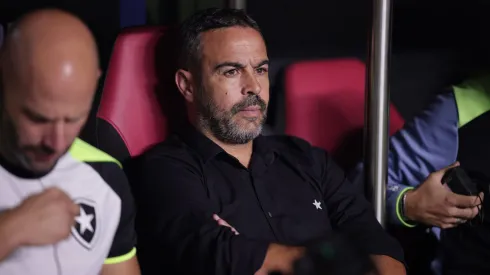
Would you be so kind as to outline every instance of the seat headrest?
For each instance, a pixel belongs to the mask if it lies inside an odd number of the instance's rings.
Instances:
[[[103,92],[97,114],[98,122],[97,128],[98,146],[103,150],[117,158],[125,157],[123,151],[131,157],[137,156],[144,152],[147,148],[163,140],[167,133],[168,120],[162,109],[160,102],[159,94],[164,92],[161,78],[157,62],[166,62],[158,56],[159,45],[167,32],[167,27],[137,27],[124,30],[118,37],[115,43],[104,84]],[[123,141],[118,144],[115,139],[118,138]]]
[[[353,148],[352,144],[362,147],[362,133],[364,122],[365,89],[366,67],[364,63],[354,58],[306,61],[293,64],[286,69],[285,80],[286,134],[298,136],[336,155],[336,151],[340,155],[345,148],[349,151],[362,151],[362,148]],[[390,110],[390,135],[399,130],[405,122],[392,104]]]

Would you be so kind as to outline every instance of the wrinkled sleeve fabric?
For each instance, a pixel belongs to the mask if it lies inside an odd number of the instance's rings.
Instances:
[[[424,111],[409,122],[398,132],[390,138],[388,162],[387,194],[386,199],[387,214],[389,223],[408,226],[414,225],[404,222],[401,218],[398,206],[403,193],[417,186],[423,182],[429,174],[445,167],[456,161],[458,149],[458,111],[454,93],[451,91],[437,96],[434,102]]]
[[[248,239],[242,235],[235,236],[229,228],[220,226],[211,218],[215,211],[204,178],[195,162],[189,158],[173,154],[159,153],[146,157],[142,162],[143,175],[139,184],[137,195],[143,202],[139,204],[139,212],[142,216],[139,223],[138,229],[140,237],[141,251],[144,255],[141,259],[142,269],[145,274],[234,274],[253,274],[261,267],[268,247],[268,243]],[[152,262],[148,264],[150,258]]]
[[[327,208],[333,228],[339,232],[345,233],[355,238],[355,242],[366,252],[373,255],[384,255],[389,256],[401,262],[404,262],[403,250],[395,239],[385,232],[375,217],[372,205],[366,199],[362,193],[358,192],[346,178],[345,174],[323,150],[315,149],[315,161],[321,166],[322,190]]]

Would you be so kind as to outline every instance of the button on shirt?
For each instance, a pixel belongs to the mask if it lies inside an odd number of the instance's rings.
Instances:
[[[342,172],[325,152],[299,139],[288,137],[261,136],[254,140],[252,157],[248,169],[240,164],[238,160],[190,126],[183,134],[173,136],[144,155],[142,181],[138,184],[136,195],[140,198],[139,213],[144,216],[139,224],[143,271],[151,269],[155,272],[170,272],[184,274],[252,274],[261,267],[269,243],[306,246],[327,237],[336,230],[354,234],[357,244],[371,254],[387,255],[402,261],[402,252],[397,243],[386,234],[375,218],[372,207],[361,194],[356,193],[352,185],[346,181]],[[241,234],[236,235],[227,227],[219,226],[212,218],[212,214],[217,214]]]

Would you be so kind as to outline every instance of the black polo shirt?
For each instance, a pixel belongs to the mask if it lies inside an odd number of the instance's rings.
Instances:
[[[194,129],[190,127],[185,133],[171,137],[148,152],[143,158],[143,179],[138,185],[136,195],[139,199],[139,223],[140,259],[144,273],[160,274],[252,274],[261,267],[269,243],[305,246],[328,236],[336,230],[353,234],[358,244],[370,254],[387,255],[402,261],[403,253],[397,243],[384,231],[375,218],[372,207],[361,194],[356,193],[351,183],[346,181],[342,171],[323,150],[312,147],[305,141],[287,136],[261,136],[254,140],[253,152],[249,168],[244,167],[237,159],[228,154],[212,141]],[[215,213],[232,225],[241,235],[235,236],[229,228],[219,226],[211,217]],[[151,267],[156,272],[148,272]]]

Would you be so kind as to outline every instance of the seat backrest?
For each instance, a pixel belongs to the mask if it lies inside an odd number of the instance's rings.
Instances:
[[[166,31],[164,27],[137,27],[124,30],[118,37],[115,43],[106,76],[102,95],[97,115],[97,146],[122,162],[130,157],[138,156],[151,146],[163,140],[167,133],[168,121],[164,115],[156,91],[160,85],[156,65],[157,55],[157,46]]]
[[[361,151],[355,153],[356,157],[362,155],[362,131],[364,123],[364,109],[366,68],[364,63],[356,59],[333,59],[329,60],[306,61],[293,64],[286,69],[285,78],[286,134],[297,136],[307,140],[314,145],[324,149],[335,155],[344,154],[348,151]],[[404,121],[393,105],[390,105],[390,135],[403,127]]]

